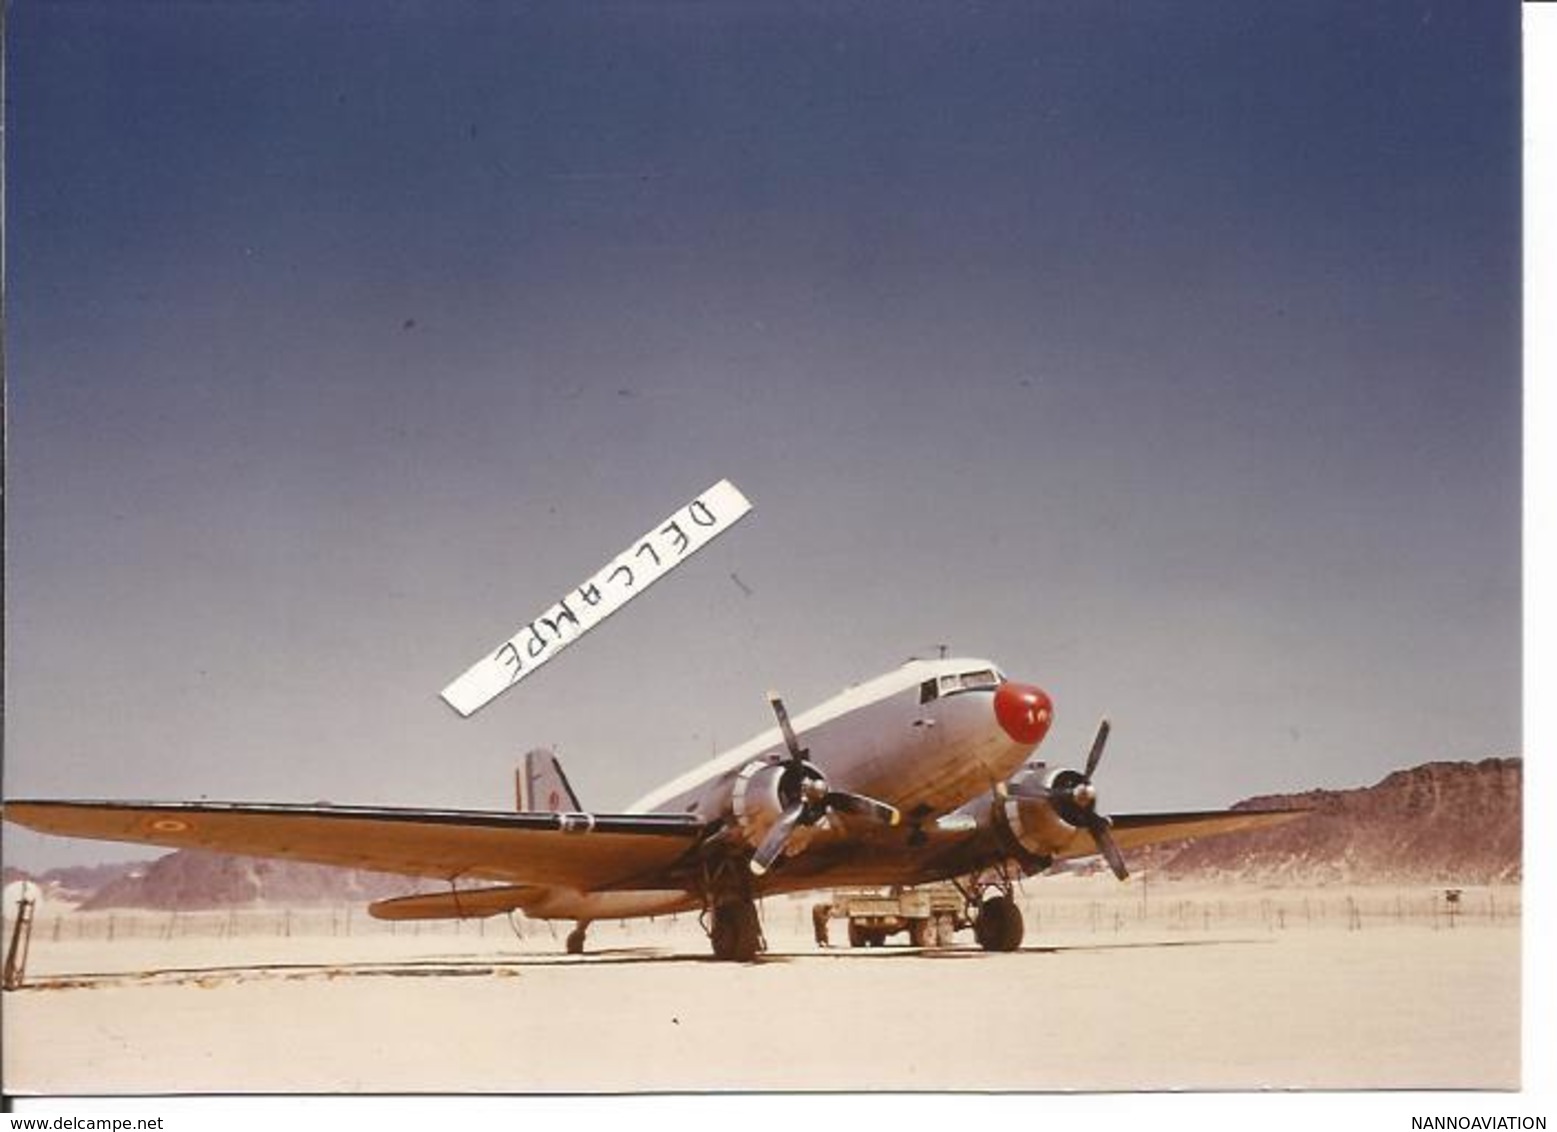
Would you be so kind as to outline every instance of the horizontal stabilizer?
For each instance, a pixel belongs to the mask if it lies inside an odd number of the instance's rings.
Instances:
[[[476,888],[436,893],[419,894],[377,901],[370,905],[368,911],[376,919],[392,921],[461,919],[484,918],[505,913],[524,906],[526,901],[540,898],[546,890],[531,886],[520,885]]]

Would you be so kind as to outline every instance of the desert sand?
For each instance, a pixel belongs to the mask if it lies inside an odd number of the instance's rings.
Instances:
[[[563,956],[560,928],[521,922],[522,939],[503,921],[390,928],[344,910],[41,915],[35,931],[26,987],[3,996],[5,1091],[44,1094],[259,1092],[577,1092],[759,1090],[1513,1089],[1520,1084],[1520,890],[1467,888],[1453,911],[1437,888],[1281,889],[1068,876],[1028,884],[1023,901],[1029,931],[1021,952],[986,955],[962,932],[954,948],[923,952],[898,942],[880,950],[819,949],[812,940],[808,901],[771,900],[763,910],[769,953],[749,966],[713,963],[694,917],[592,927],[590,955]]]

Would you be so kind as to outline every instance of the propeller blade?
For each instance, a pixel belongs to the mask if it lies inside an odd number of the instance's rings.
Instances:
[[[1121,852],[1111,833],[1110,824],[1106,818],[1096,815],[1094,820],[1088,824],[1088,828],[1101,853],[1118,879],[1122,881],[1126,880],[1129,874]]]
[[[897,826],[901,820],[901,812],[891,805],[869,797],[844,791],[829,791],[825,798],[825,805],[829,808],[845,814],[867,818],[889,826]]]
[[[1083,773],[1087,780],[1091,779],[1101,759],[1110,730],[1110,723],[1106,718],[1101,721],[1087,759]]]
[[[800,747],[782,699],[777,692],[770,692],[768,698],[776,716],[786,744],[792,759],[798,762],[807,756],[808,751]]]
[[[778,722],[789,756],[781,783],[781,796],[793,800],[765,836],[752,857],[750,867],[754,875],[763,876],[784,852],[796,827],[815,825],[829,809],[894,826],[901,822],[901,814],[895,807],[875,799],[845,791],[830,790],[821,771],[808,761],[809,751],[801,746],[781,697],[777,692],[770,692],[768,698]]]
[[[804,805],[797,804],[788,808],[774,824],[756,850],[750,863],[751,872],[758,877],[764,875],[783,852],[795,827],[799,824],[804,812]]]

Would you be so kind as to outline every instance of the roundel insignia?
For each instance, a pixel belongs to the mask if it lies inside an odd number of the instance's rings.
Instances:
[[[178,833],[188,831],[190,827],[189,823],[180,819],[164,818],[150,822],[150,827],[153,831],[163,833]]]

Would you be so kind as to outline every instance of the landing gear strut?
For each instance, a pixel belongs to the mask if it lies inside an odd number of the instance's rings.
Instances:
[[[702,887],[705,901],[704,926],[709,936],[715,958],[724,961],[751,962],[766,946],[752,888],[752,875],[743,859],[723,857],[705,862]]]
[[[764,947],[757,910],[754,901],[738,900],[715,906],[709,931],[714,955],[720,961],[751,962]]]
[[[968,912],[972,919],[975,938],[980,947],[986,951],[1009,952],[1019,949],[1024,933],[1023,918],[1015,900],[1013,879],[1004,868],[982,878],[956,882],[968,904]],[[983,895],[977,895],[982,886]]]

